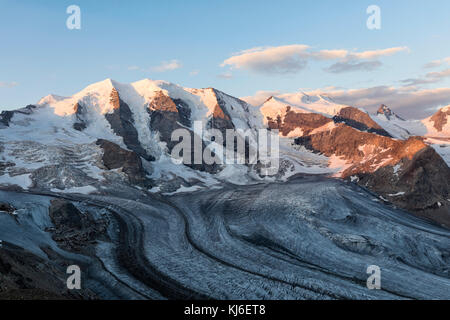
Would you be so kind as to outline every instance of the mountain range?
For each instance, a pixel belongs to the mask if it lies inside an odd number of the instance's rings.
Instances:
[[[45,97],[37,103],[15,111],[3,111],[0,116],[0,185],[13,186],[28,190],[46,190],[66,193],[77,192],[96,192],[112,181],[124,181],[155,193],[170,194],[220,186],[224,182],[242,185],[268,181],[284,181],[298,173],[323,174],[348,180],[378,194],[381,200],[450,227],[450,106],[440,109],[432,116],[423,120],[404,120],[383,104],[374,116],[361,109],[337,103],[327,96],[310,96],[302,92],[272,96],[260,106],[254,106],[213,88],[189,89],[163,81],[144,80],[130,84],[124,84],[108,79],[90,86],[70,97],[51,95]],[[261,128],[278,129],[281,141],[279,172],[271,177],[261,177],[255,165],[201,165],[177,166],[170,161],[170,153],[175,144],[171,139],[171,134],[175,129],[186,128],[192,132],[194,121],[200,121],[205,128],[250,130],[255,132]]]
[[[301,92],[271,96],[261,105],[255,106],[213,88],[189,89],[164,81],[144,80],[127,85],[108,79],[91,85],[70,97],[51,95],[21,109],[2,112],[0,116],[0,299],[386,299],[448,299],[450,252],[450,107],[441,108],[431,117],[421,120],[405,120],[383,104],[375,115],[362,109],[340,104],[325,96],[311,96]],[[263,164],[250,162],[227,164],[203,162],[180,164],[170,157],[176,146],[171,137],[175,130],[184,129],[195,139],[200,137],[196,127],[200,122],[202,129],[235,130],[247,134],[246,153],[261,128],[279,135],[279,169],[270,175],[262,174]],[[79,266],[82,273],[82,290],[67,290],[67,266]],[[368,266],[380,266],[382,281],[381,290],[368,290]],[[219,141],[200,136],[202,150]]]

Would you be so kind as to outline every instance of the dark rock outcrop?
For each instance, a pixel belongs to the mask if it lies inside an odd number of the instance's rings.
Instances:
[[[78,252],[82,251],[84,247],[95,242],[95,241],[103,236],[106,231],[107,223],[105,220],[95,220],[89,212],[80,212],[75,205],[66,200],[58,199],[52,201],[49,210],[49,216],[54,226],[55,227],[49,230],[52,234],[53,239],[57,242],[60,247],[65,250]]]
[[[418,215],[425,217],[445,225],[450,228],[450,169],[444,161],[436,152],[432,147],[427,147],[417,152],[411,159],[406,157],[394,166],[391,165],[383,167],[370,174],[366,174],[358,175],[359,183],[381,195],[386,199],[400,207]]]
[[[224,138],[227,137],[225,133],[227,129],[234,129],[234,125],[228,112],[226,108],[226,104],[217,90],[210,88],[215,96],[217,103],[214,108],[213,114],[209,120],[208,125],[209,128],[217,129],[221,131]],[[226,138],[224,142],[226,142]]]
[[[192,124],[191,119],[191,110],[188,104],[182,100],[180,99],[173,99],[173,101],[176,106],[179,116],[179,122],[183,125],[187,127],[191,127]]]
[[[22,114],[29,115],[33,113],[33,109],[37,107],[33,105],[27,105],[26,107],[21,109],[10,111],[5,111],[1,112],[0,117],[0,125],[1,125],[5,127],[9,127],[11,121],[15,113],[16,114]]]
[[[0,212],[5,212],[10,214],[14,213],[16,209],[11,205],[7,203],[0,203]]]
[[[0,124],[2,124],[4,126],[9,127],[9,124],[14,114],[14,112],[12,111],[3,111],[0,115]]]
[[[160,91],[154,97],[149,103],[150,125],[151,130],[159,132],[160,140],[166,143],[167,148],[170,154],[179,141],[172,141],[172,133],[178,129],[186,129],[190,132],[191,150],[194,150],[194,139],[202,139],[196,135],[191,128],[191,111],[187,103],[180,99],[173,99]],[[191,164],[185,163],[185,165],[194,169],[211,173],[215,173],[220,170],[220,166],[216,164],[209,165],[204,163],[200,164],[195,164],[193,154],[191,155]],[[211,126],[220,130],[223,126],[222,120],[225,121],[227,129],[229,125],[227,121],[231,121],[229,119],[217,119],[217,121],[213,121]],[[202,140],[202,151],[207,147]]]
[[[178,129],[184,128],[179,123],[191,125],[190,118],[190,110],[187,104],[181,100],[178,100],[178,107],[173,100],[162,92],[158,92],[149,104],[150,124],[150,128],[159,132],[161,141],[165,142],[170,153],[177,142],[171,141],[172,132]],[[182,113],[180,113],[178,108],[182,109]]]
[[[120,97],[116,89],[113,89],[111,93],[111,103],[113,106],[113,112],[105,115],[106,118],[115,134],[122,137],[126,146],[131,150],[135,152],[140,156],[145,159],[149,161],[154,161],[155,159],[153,156],[148,154],[142,147],[139,141],[138,137],[138,133],[134,125],[134,121],[132,113],[129,107]]]
[[[75,114],[75,118],[76,120],[73,126],[74,129],[78,131],[82,131],[87,128],[86,112],[86,108],[79,102],[75,104],[74,108]]]
[[[141,159],[137,153],[133,151],[129,151],[122,148],[116,144],[106,140],[100,139],[95,143],[103,149],[103,155],[102,159],[103,163],[108,170],[112,170],[122,168],[123,172],[127,175],[130,183],[140,186],[151,187],[150,183],[146,177],[146,172],[142,165]]]

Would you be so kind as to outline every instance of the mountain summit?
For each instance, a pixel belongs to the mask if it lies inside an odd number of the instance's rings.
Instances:
[[[377,111],[377,115],[383,115],[385,116],[387,120],[391,120],[391,118],[395,118],[404,121],[404,119],[400,117],[396,114],[387,106],[383,104],[382,104],[378,110]]]

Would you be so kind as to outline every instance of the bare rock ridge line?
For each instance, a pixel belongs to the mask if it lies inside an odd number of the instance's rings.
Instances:
[[[275,119],[270,118],[272,117],[267,117],[269,129],[279,129],[283,136],[288,136],[290,132],[294,131],[296,128],[300,128],[303,130],[303,134],[308,135],[312,131],[317,128],[332,122],[334,121],[320,114],[308,113],[298,113],[291,111],[291,109],[288,105],[286,115],[283,119],[280,115]]]
[[[339,111],[338,115],[334,116],[333,119],[335,123],[344,123],[351,127],[355,128],[361,131],[365,131],[378,134],[387,137],[391,137],[386,131],[373,120],[372,120],[368,114],[358,109],[351,107],[346,107]]]

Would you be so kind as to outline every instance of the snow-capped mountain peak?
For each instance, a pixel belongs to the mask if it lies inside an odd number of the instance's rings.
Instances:
[[[298,113],[316,113],[324,116],[330,118],[336,115],[344,108],[349,106],[338,104],[328,97],[323,95],[309,95],[302,91],[294,93],[282,94],[269,97],[260,108],[261,112],[266,120],[269,117],[275,120],[278,115],[283,116],[288,111],[292,111]],[[289,110],[285,109],[289,106]]]
[[[404,121],[404,119],[400,117],[395,113],[387,106],[383,104],[382,104],[378,110],[377,111],[377,116],[385,117],[388,120],[396,119]]]
[[[428,136],[439,136],[450,137],[450,105],[439,109],[435,114],[430,117],[423,120],[422,122],[427,128]]]

